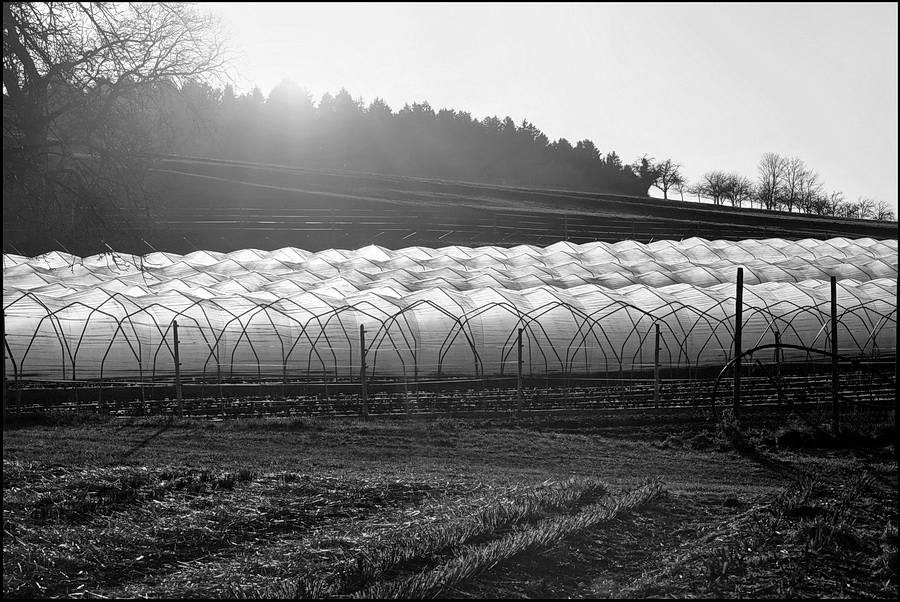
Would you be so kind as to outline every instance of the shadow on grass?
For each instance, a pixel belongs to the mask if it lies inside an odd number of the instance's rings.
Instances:
[[[121,455],[123,459],[127,458],[146,446],[149,442],[158,437],[170,428],[172,424],[171,418],[166,420],[158,430],[145,438],[130,449]]]

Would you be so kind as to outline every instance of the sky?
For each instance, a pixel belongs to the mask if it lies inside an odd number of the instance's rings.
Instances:
[[[682,165],[682,172],[691,182],[710,170],[734,171],[755,180],[760,157],[767,152],[803,159],[820,177],[828,191],[841,190],[849,201],[864,195],[888,202],[898,215],[898,3],[279,3],[205,3],[210,11],[221,14],[235,54],[234,81],[239,93],[258,86],[266,96],[284,78],[309,89],[315,101],[344,88],[366,105],[381,97],[396,113],[406,104],[426,101],[434,108],[467,111],[476,119],[511,116],[518,125],[527,119],[553,140],[592,140],[603,154],[614,151],[627,163],[645,155],[660,160],[669,158]]]

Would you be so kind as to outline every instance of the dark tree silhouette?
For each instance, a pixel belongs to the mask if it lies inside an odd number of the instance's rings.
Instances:
[[[3,2],[3,202],[4,240],[52,245],[61,236],[71,241],[95,239],[113,242],[133,229],[135,211],[146,216],[155,202],[146,185],[152,154],[189,140],[184,119],[172,121],[173,115],[194,116],[193,125],[201,124],[213,106],[195,106],[192,101],[206,98],[199,83],[225,73],[227,55],[217,18],[185,3],[135,3]],[[176,101],[181,103],[180,114],[172,110]]]

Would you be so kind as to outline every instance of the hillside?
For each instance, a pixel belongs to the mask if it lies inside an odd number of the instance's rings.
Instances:
[[[715,206],[704,204],[593,192],[515,187],[421,178],[307,169],[220,160],[170,157],[163,160],[156,181],[164,203],[157,215],[137,221],[137,232],[123,234],[119,240],[105,241],[118,251],[133,253],[159,251],[186,253],[199,249],[227,252],[244,248],[271,250],[289,246],[318,251],[330,248],[357,248],[372,244],[394,249],[413,246],[548,245],[564,239],[576,244],[593,241],[681,239],[692,237],[729,240],[778,237],[789,239],[845,237],[897,238],[897,224]],[[13,229],[4,226],[4,251],[33,255],[50,250],[33,247]],[[108,250],[101,242],[67,245],[67,251],[86,256]]]

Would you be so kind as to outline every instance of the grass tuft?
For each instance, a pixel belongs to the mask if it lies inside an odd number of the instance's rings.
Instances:
[[[756,447],[739,418],[735,416],[731,410],[725,408],[717,426],[720,439],[729,447],[735,451],[743,455],[752,454],[756,452]]]

